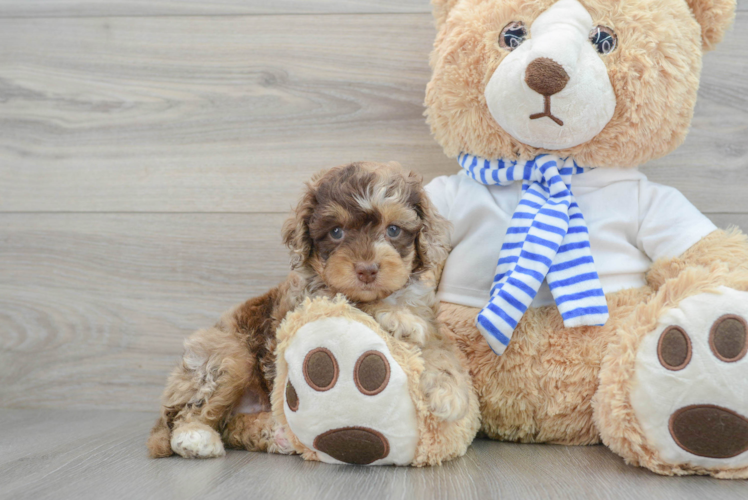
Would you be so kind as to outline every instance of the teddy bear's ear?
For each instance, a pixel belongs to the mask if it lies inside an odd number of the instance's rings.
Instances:
[[[460,0],[431,0],[433,8],[433,13],[435,20],[437,29],[441,26],[446,19],[449,12]]]
[[[736,4],[736,0],[686,0],[702,30],[702,46],[704,51],[712,50],[723,38],[725,32],[732,23],[735,15]]]

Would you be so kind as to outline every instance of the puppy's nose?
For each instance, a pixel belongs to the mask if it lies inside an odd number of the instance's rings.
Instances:
[[[355,266],[355,270],[359,281],[360,281],[366,284],[369,284],[375,281],[376,279],[379,267],[377,264],[371,263],[357,263]]]
[[[569,80],[569,76],[562,66],[551,59],[542,57],[536,59],[529,64],[526,70],[525,80],[528,86],[536,92],[544,96],[551,96],[559,92],[564,89]]]

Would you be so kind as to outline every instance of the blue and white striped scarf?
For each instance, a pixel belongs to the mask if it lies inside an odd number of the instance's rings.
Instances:
[[[501,249],[488,304],[481,310],[475,324],[497,355],[505,350],[518,323],[534,299],[544,279],[546,279],[566,327],[589,325],[604,325],[608,318],[608,308],[591,252],[587,225],[571,191],[571,176],[586,171],[570,159],[563,159],[550,155],[542,155],[530,161],[489,160],[462,153],[457,160],[469,176],[481,184],[505,186],[522,179],[522,197],[513,215]]]

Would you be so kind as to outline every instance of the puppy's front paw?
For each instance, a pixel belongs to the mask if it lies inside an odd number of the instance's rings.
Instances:
[[[467,383],[460,384],[460,375],[448,369],[427,369],[421,374],[421,387],[424,393],[430,412],[437,418],[444,421],[456,421],[462,419],[467,413],[469,406],[469,388]]]
[[[217,431],[204,424],[193,422],[178,427],[173,431],[171,441],[171,447],[174,452],[185,458],[211,458],[225,456],[225,451],[221,438]]]

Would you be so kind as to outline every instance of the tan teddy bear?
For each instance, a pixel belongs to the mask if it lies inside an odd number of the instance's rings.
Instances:
[[[629,462],[662,474],[708,474],[724,478],[748,478],[748,327],[748,244],[742,232],[718,230],[676,190],[650,182],[635,167],[676,149],[687,133],[696,100],[702,56],[719,42],[734,16],[735,0],[433,0],[438,33],[431,58],[433,74],[426,96],[428,122],[447,155],[458,158],[462,171],[456,176],[437,178],[426,188],[440,212],[454,223],[453,246],[440,283],[441,321],[447,325],[467,358],[481,407],[482,429],[490,438],[512,441],[575,444],[604,443]]]

